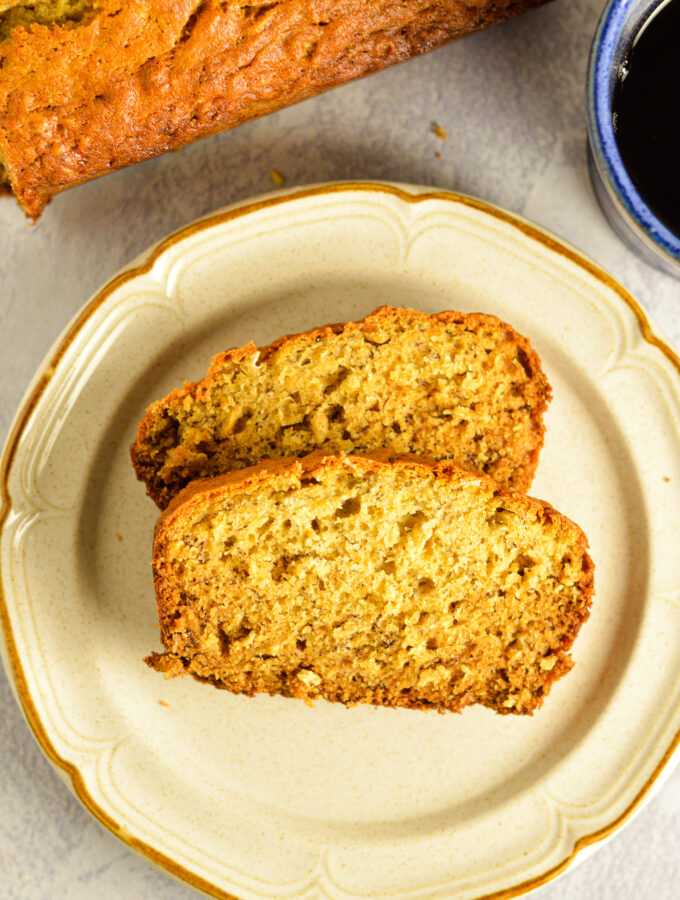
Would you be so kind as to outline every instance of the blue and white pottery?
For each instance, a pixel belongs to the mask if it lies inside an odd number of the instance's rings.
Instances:
[[[612,103],[617,80],[628,50],[641,24],[670,0],[608,0],[597,27],[590,54],[587,81],[587,112],[589,169],[595,194],[609,223],[626,245],[650,265],[680,277],[680,236],[675,234],[660,221],[641,197],[625,168],[615,138],[612,113]]]

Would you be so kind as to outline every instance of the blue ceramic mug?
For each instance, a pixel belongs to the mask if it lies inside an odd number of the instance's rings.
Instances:
[[[643,22],[669,0],[608,0],[598,24],[590,54],[587,82],[587,120],[589,144],[589,168],[594,190],[601,207],[611,226],[627,246],[648,263],[680,278],[680,237],[668,229],[654,214],[639,194],[624,166],[615,138],[612,113],[612,102],[621,67],[633,40]]]

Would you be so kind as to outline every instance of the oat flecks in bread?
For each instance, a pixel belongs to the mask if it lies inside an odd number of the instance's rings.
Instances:
[[[150,406],[130,452],[138,477],[146,483],[149,494],[162,509],[189,481],[255,464],[265,458],[306,454],[318,448],[337,453],[385,448],[448,459],[492,475],[498,481],[521,491],[530,486],[544,435],[542,419],[551,392],[537,356],[527,340],[494,316],[448,312],[430,316],[413,310],[382,307],[359,322],[316,329],[300,335],[285,337],[260,350],[251,344],[214,357],[207,378],[176,391]]]
[[[0,148],[10,174],[13,192],[29,216],[36,218],[55,193],[92,178],[154,156],[276,110],[541,5],[545,0],[287,0],[283,2],[253,0],[54,0],[0,3]]]
[[[543,502],[501,490],[492,479],[446,464],[382,452],[364,456],[330,457],[318,452],[303,459],[278,460],[189,486],[158,519],[154,547],[154,576],[164,654],[152,654],[146,662],[168,676],[188,673],[239,694],[266,692],[301,698],[454,711],[476,702],[502,713],[532,713],[543,701],[553,682],[571,669],[570,647],[589,612],[593,590],[593,567],[581,529]]]

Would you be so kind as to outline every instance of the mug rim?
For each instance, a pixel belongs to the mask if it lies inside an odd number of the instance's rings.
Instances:
[[[587,118],[588,132],[595,161],[603,181],[620,214],[636,226],[640,236],[653,250],[676,263],[680,263],[680,237],[672,232],[652,211],[640,195],[625,167],[615,139],[612,116],[612,88],[614,56],[618,38],[627,23],[634,0],[608,0],[599,20],[589,57],[587,81],[588,89]],[[647,7],[646,12],[650,13],[668,0],[656,0]]]

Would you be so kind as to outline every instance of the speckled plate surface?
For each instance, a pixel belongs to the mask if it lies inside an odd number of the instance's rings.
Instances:
[[[9,439],[2,468],[1,608],[6,666],[29,724],[45,752],[92,813],[122,840],[177,876],[219,898],[470,898],[519,895],[559,874],[579,854],[611,834],[640,804],[667,769],[680,740],[680,361],[659,339],[632,298],[597,267],[534,226],[470,198],[415,188],[346,184],[273,195],[211,216],[167,239],[106,286],[70,325],[34,379]],[[127,451],[145,407],[174,387],[205,373],[211,354],[252,339],[258,344],[323,323],[360,318],[385,301],[431,312],[447,308],[495,313],[531,337],[554,389],[545,445],[532,493],[552,503],[586,529],[597,569],[594,611],[574,646],[575,666],[533,718],[500,717],[477,707],[455,715],[304,703],[280,698],[232,696],[186,679],[166,682],[140,660],[159,643],[149,559],[156,510],[132,472]]]

